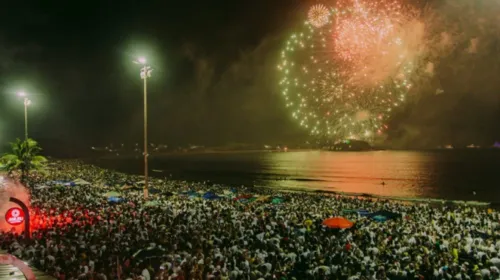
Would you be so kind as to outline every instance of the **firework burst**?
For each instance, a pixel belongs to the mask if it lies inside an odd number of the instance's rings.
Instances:
[[[309,20],[300,32],[292,35],[286,43],[278,68],[282,74],[280,82],[281,90],[287,106],[292,112],[292,116],[313,135],[326,137],[334,141],[348,138],[372,141],[379,135],[383,135],[388,126],[387,121],[394,108],[402,104],[411,85],[407,77],[412,70],[412,61],[398,62],[395,73],[373,82],[367,83],[352,82],[359,74],[363,80],[364,73],[357,69],[359,59],[368,57],[362,53],[374,49],[373,42],[381,46],[389,43],[391,37],[385,33],[393,34],[389,23],[383,19],[372,21],[378,24],[372,28],[378,29],[379,38],[364,38],[362,34],[349,36],[344,32],[369,29],[365,23],[359,23],[359,18],[368,12],[352,6],[350,10],[345,5],[333,8],[325,24],[320,26]],[[345,30],[341,30],[338,26],[344,26]],[[400,44],[406,44],[401,39]],[[348,51],[350,45],[353,49]],[[366,30],[365,35],[370,33]]]
[[[339,0],[336,5],[335,24],[333,35],[334,45],[333,43],[334,53],[338,61],[350,69],[350,82],[372,86],[394,77],[401,75],[400,71],[405,64],[412,62],[420,51],[424,28],[423,24],[417,20],[417,10],[393,0]]]
[[[315,5],[310,8],[310,9],[308,13],[308,20],[310,24],[318,28],[328,24],[330,15],[330,11],[329,10],[326,6],[322,5]]]

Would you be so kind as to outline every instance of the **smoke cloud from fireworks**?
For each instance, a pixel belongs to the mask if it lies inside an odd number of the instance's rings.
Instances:
[[[398,115],[393,138],[390,144],[396,147],[430,147],[451,143],[457,146],[463,146],[472,144],[489,146],[499,139],[500,135],[497,131],[500,100],[500,85],[497,81],[500,69],[500,1],[469,0],[445,0],[433,2],[422,9],[421,19],[425,27],[423,46],[425,51],[420,54],[419,63],[411,78],[413,86],[413,100],[405,113]]]

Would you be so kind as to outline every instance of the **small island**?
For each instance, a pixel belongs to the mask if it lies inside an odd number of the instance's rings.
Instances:
[[[331,146],[325,147],[326,150],[333,151],[369,151],[373,150],[373,147],[367,142],[359,140],[349,139],[347,139],[336,143]]]

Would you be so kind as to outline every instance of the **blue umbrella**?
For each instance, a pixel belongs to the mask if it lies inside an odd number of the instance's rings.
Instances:
[[[123,201],[123,199],[118,197],[109,197],[108,200],[108,202],[117,203],[119,203]]]
[[[70,186],[74,186],[75,185],[74,182],[66,181],[57,180],[55,181],[51,181],[50,183],[58,185]]]
[[[385,217],[386,221],[388,219],[396,219],[401,218],[401,214],[392,212],[386,210],[382,210],[373,213],[368,216],[372,217],[381,216]]]
[[[379,222],[383,222],[387,220],[387,217],[380,215],[375,216],[372,217],[375,221]]]
[[[220,197],[216,194],[212,192],[206,192],[203,196],[204,199],[211,200],[219,199],[222,197]]]
[[[369,211],[361,209],[357,210],[357,213],[361,216],[368,216],[370,214]]]

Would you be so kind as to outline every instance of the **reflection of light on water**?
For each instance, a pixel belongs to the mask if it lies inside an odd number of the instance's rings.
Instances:
[[[387,196],[418,196],[416,197],[489,201],[500,202],[500,188],[494,187],[500,184],[498,169],[500,162],[500,150],[467,149],[463,150],[417,152],[395,151],[349,152],[291,151],[284,153],[272,152],[250,153],[231,153],[172,156],[152,159],[152,167],[163,170],[165,174],[171,174],[174,179],[198,181],[210,181],[221,184],[229,184],[233,186],[250,185],[283,188],[317,189],[348,192],[365,192]],[[143,172],[137,161],[131,160],[112,161],[97,163],[102,166],[127,172]],[[472,191],[478,194],[471,199]]]
[[[268,186],[280,188],[302,188],[353,193],[363,193],[387,196],[402,196],[406,197],[427,196],[424,192],[425,190],[419,187],[425,183],[419,181],[419,176],[426,161],[425,154],[414,152],[385,152],[381,151],[373,152],[321,152],[296,152],[284,154],[275,154],[267,158],[266,167],[270,170],[279,170],[279,175],[273,180],[265,182]]]

